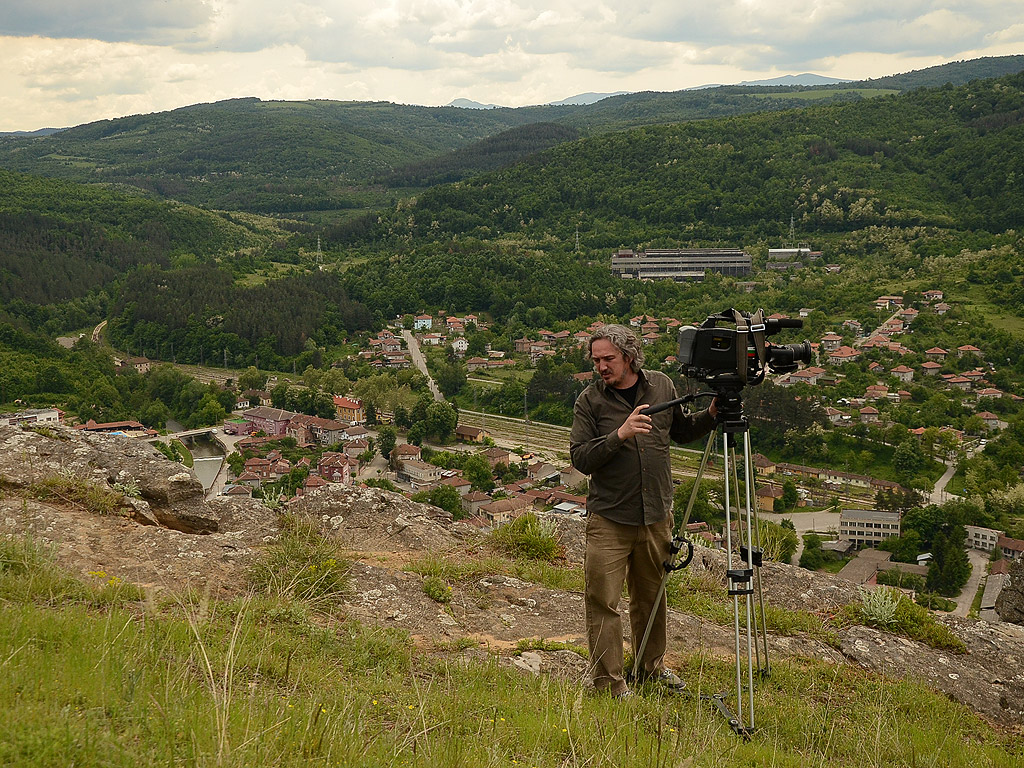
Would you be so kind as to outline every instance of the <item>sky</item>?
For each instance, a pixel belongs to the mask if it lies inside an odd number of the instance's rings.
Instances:
[[[0,13],[0,132],[59,127],[231,98],[369,100],[440,106],[459,98],[508,106],[543,104],[587,92],[664,91],[806,73],[846,79],[877,77],[972,58],[1024,53],[1024,0],[445,0],[4,0]]]

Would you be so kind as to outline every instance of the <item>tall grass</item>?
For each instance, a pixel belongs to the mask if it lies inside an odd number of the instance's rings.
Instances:
[[[579,680],[526,675],[492,661],[471,661],[456,643],[446,652],[423,653],[406,633],[372,628],[310,609],[273,613],[260,607],[279,595],[220,601],[197,595],[159,604],[102,604],[70,600],[61,605],[8,591],[10,582],[53,567],[49,559],[7,557],[0,603],[0,765],[21,767],[108,766],[112,768],[147,766],[326,766],[431,768],[533,766],[537,768],[678,768],[682,766],[1015,766],[1024,762],[1020,741],[996,732],[964,707],[913,682],[895,681],[850,667],[781,659],[755,693],[756,732],[749,744],[735,736],[705,696],[730,689],[734,667],[699,653],[684,658],[680,671],[690,682],[690,696],[647,694],[623,702],[589,692]]]

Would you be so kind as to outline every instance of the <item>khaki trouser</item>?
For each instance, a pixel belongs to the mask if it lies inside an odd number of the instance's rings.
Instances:
[[[647,526],[621,525],[593,513],[587,518],[585,565],[585,607],[592,676],[595,688],[617,694],[626,688],[623,672],[623,640],[621,618],[618,610],[624,581],[628,587],[630,624],[634,652],[638,651],[664,572],[664,562],[668,559],[672,528],[672,518]],[[635,661],[634,670],[647,675],[661,668],[666,649],[666,601],[663,595],[641,662]]]

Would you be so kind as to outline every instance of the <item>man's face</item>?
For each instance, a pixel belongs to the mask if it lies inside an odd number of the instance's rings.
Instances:
[[[635,375],[630,366],[630,360],[624,356],[620,350],[607,339],[597,339],[591,346],[591,358],[598,373],[602,378],[606,385],[616,388],[624,389],[632,385]]]

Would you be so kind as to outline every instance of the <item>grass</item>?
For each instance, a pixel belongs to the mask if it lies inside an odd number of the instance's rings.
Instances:
[[[122,492],[86,480],[69,473],[62,473],[38,480],[27,487],[27,493],[34,498],[44,501],[61,503],[77,507],[98,515],[120,515],[125,505],[126,495]]]
[[[815,101],[836,96],[842,94],[856,94],[866,98],[871,98],[901,93],[895,89],[873,88],[844,88],[833,90],[815,90],[786,92],[782,94],[770,93],[756,93],[750,95],[762,99],[783,97],[791,99],[797,99],[809,101]]]
[[[181,462],[187,467],[192,468],[194,465],[194,459],[191,452],[181,440],[173,439],[172,442],[182,457]]]
[[[964,707],[913,682],[895,681],[851,667],[783,660],[774,664],[771,678],[760,682],[755,695],[756,730],[750,743],[739,739],[704,696],[731,689],[733,666],[698,653],[686,658],[680,671],[690,681],[690,696],[663,697],[653,692],[622,702],[587,693],[580,681],[522,674],[493,662],[470,663],[461,656],[465,643],[423,654],[405,633],[370,628],[353,621],[267,616],[252,599],[201,602],[173,601],[160,605],[53,603],[10,591],[6,580],[0,593],[0,712],[0,764],[11,766],[269,766],[454,768],[557,767],[677,768],[681,766],[989,766],[1021,765],[1021,742],[996,731]],[[17,574],[24,580],[45,558]]]
[[[278,599],[310,604],[325,610],[335,608],[349,589],[348,576],[351,565],[341,554],[341,548],[331,539],[322,535],[314,522],[308,519],[285,514],[280,519],[281,533],[277,540],[268,546],[249,570],[249,583],[256,593]]]
[[[508,575],[555,590],[582,591],[584,586],[582,569],[560,564],[528,559],[519,560],[495,554],[473,558],[463,553],[456,557],[429,554],[418,560],[411,561],[405,565],[405,570],[422,575],[426,579],[439,579],[447,584],[468,584],[482,577],[494,574]]]
[[[558,539],[555,525],[549,521],[542,521],[532,512],[526,512],[508,523],[499,526],[489,536],[489,540],[492,545],[512,558],[550,562],[564,556],[564,547]]]

